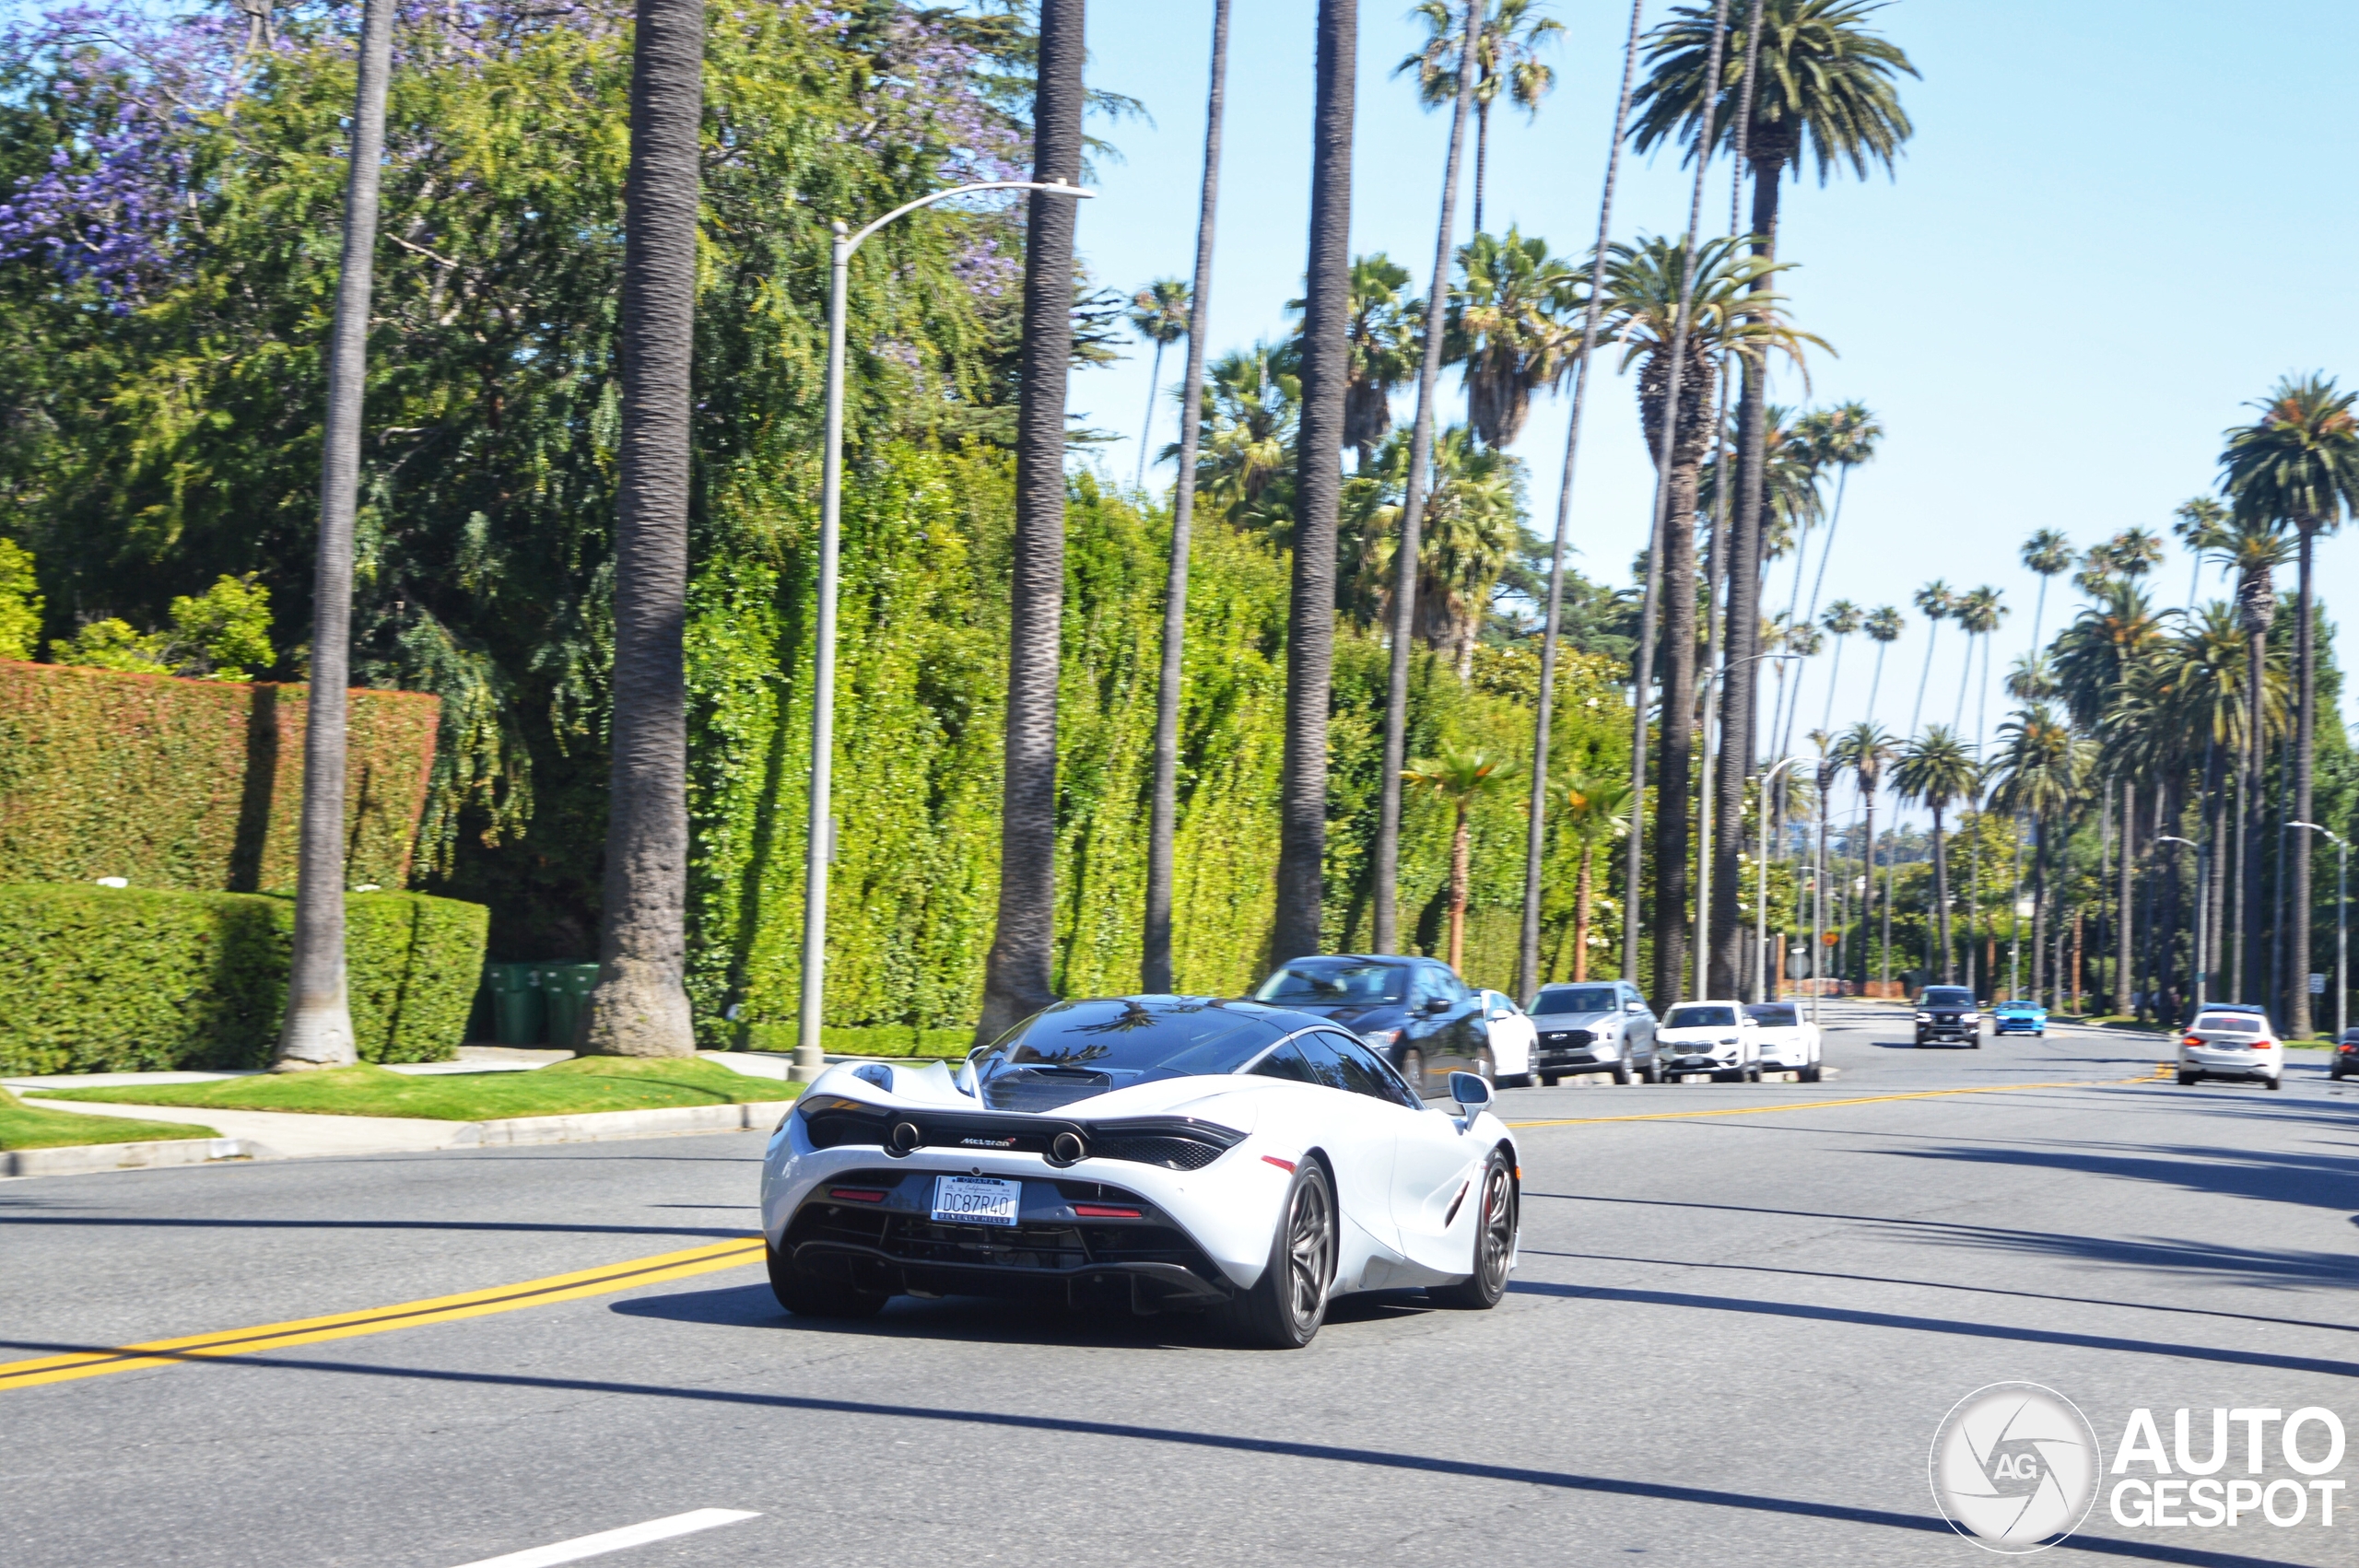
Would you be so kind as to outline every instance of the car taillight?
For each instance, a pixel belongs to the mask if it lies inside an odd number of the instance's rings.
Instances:
[[[887,1196],[886,1191],[881,1189],[849,1188],[834,1188],[829,1190],[828,1196],[834,1199],[870,1203],[883,1202]]]
[[[2199,1036],[2190,1035],[2184,1039],[2183,1044],[2188,1047],[2200,1047],[2205,1042]]]
[[[1115,1218],[1136,1219],[1143,1217],[1142,1211],[1135,1209],[1087,1204],[1075,1204],[1074,1212],[1077,1217],[1089,1218]]]

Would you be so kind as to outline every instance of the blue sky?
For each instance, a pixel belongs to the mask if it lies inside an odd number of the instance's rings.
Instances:
[[[1923,666],[1927,631],[1907,596],[1928,579],[2001,588],[2013,612],[1995,641],[1994,673],[2029,644],[2036,579],[2015,562],[2024,537],[2052,525],[2084,545],[2133,524],[2166,532],[2174,506],[2212,485],[2222,431],[2282,373],[2319,369],[2359,382],[2359,322],[2342,282],[2354,246],[2345,151],[2348,64],[2359,55],[2359,11],[2307,0],[2262,6],[2113,0],[1895,0],[1879,19],[1923,74],[1904,90],[1917,130],[1894,179],[1788,184],[1780,243],[1793,314],[1840,353],[1777,385],[1777,401],[1865,401],[1888,430],[1881,456],[1853,476],[1825,596],[1903,607],[1911,629],[1893,649],[1875,717],[1901,731]],[[1305,257],[1314,6],[1309,0],[1252,0],[1234,7],[1227,145],[1209,341],[1215,351],[1283,332]],[[1121,150],[1082,214],[1081,248],[1097,278],[1127,290],[1191,269],[1211,0],[1091,6],[1091,81],[1142,99],[1156,122],[1098,128]],[[1559,252],[1584,252],[1594,228],[1626,6],[1619,0],[1556,0],[1558,87],[1535,121],[1495,117],[1486,225],[1543,235]],[[1362,7],[1354,251],[1386,251],[1425,280],[1432,260],[1448,113],[1424,113],[1393,66],[1423,33],[1402,6],[1375,0]],[[1643,534],[1652,486],[1627,380],[1607,376],[1591,401],[1572,515],[1578,566],[1596,576],[1622,577]],[[1147,395],[1144,345],[1132,360],[1076,376],[1072,405],[1092,427],[1130,433],[1100,461],[1127,483]],[[1674,231],[1684,223],[1689,177],[1669,155],[1625,164],[1614,233]],[[1543,401],[1517,450],[1532,467],[1534,514],[1551,518],[1568,410]],[[1960,691],[1964,639],[1945,626],[1934,643],[1926,721],[1949,720]],[[2359,591],[2359,536],[2323,544],[2319,585],[2330,610]],[[1837,724],[1864,715],[1871,660],[1856,638],[1835,694]],[[2153,580],[2163,603],[2185,603],[2190,563],[2175,552]],[[2060,579],[2046,607],[2049,633],[2075,603]],[[1804,727],[1817,720],[1827,674],[1810,671]],[[1158,401],[1156,444],[1173,439],[1177,410]],[[1725,164],[1706,205],[1726,221]],[[1445,380],[1444,417],[1462,410],[1453,373]]]

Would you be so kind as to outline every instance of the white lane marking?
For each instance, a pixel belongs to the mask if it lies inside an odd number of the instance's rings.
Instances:
[[[549,1568],[640,1545],[761,1516],[757,1512],[706,1508],[464,1564],[460,1568]]]

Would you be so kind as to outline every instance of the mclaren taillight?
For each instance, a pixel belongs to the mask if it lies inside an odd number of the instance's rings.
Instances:
[[[1105,1205],[1076,1203],[1073,1209],[1077,1218],[1109,1218],[1138,1219],[1143,1217],[1143,1211],[1137,1209]]]
[[[867,1203],[879,1203],[885,1201],[888,1194],[883,1189],[854,1188],[830,1188],[828,1197],[833,1199]]]

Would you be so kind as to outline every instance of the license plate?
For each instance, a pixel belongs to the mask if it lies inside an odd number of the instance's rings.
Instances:
[[[1013,1226],[1017,1224],[1022,1185],[1019,1181],[968,1176],[948,1175],[938,1176],[931,1218],[938,1222]]]
[[[1679,1081],[1683,1083],[1694,1083],[1708,1082],[1711,1081],[1712,1073],[1686,1073],[1682,1074]]]

